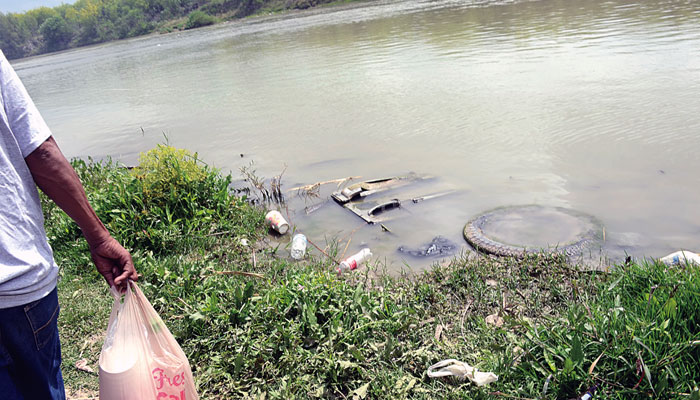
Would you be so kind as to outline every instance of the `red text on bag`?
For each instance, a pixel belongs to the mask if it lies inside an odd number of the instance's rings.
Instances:
[[[166,390],[172,387],[177,387],[185,384],[185,372],[174,375],[172,378],[167,375],[163,369],[159,368],[155,368],[152,372],[153,379],[156,381],[156,389],[158,392],[156,398],[158,400],[162,399],[171,400],[185,400],[185,391],[183,390],[179,392],[179,397],[174,395],[166,393],[162,390]]]

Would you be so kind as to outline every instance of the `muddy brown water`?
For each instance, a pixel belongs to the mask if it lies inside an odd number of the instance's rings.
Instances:
[[[393,211],[396,218],[386,223],[391,234],[376,226],[365,226],[359,218],[329,202],[308,216],[303,207],[324,200],[333,187],[324,187],[321,198],[289,197],[289,218],[318,245],[341,238],[340,248],[349,254],[366,245],[393,270],[425,268],[436,259],[408,259],[396,250],[401,245],[416,249],[440,235],[464,246],[461,231],[466,220],[488,209],[519,204],[534,204],[575,209],[597,217],[606,228],[605,253],[616,260],[628,253],[637,257],[659,257],[678,249],[700,250],[700,111],[700,1],[554,1],[408,1],[377,2],[252,19],[186,32],[145,37],[13,62],[65,152],[70,156],[111,156],[132,164],[139,153],[163,141],[198,152],[202,159],[237,176],[239,168],[253,161],[258,174],[268,178],[284,170],[283,189],[324,180],[358,175],[368,179],[414,172],[432,175],[435,180],[395,194],[399,199],[449,189],[453,194]]]

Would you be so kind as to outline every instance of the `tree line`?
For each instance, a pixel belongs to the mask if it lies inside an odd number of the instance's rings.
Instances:
[[[214,23],[220,18],[233,18],[247,16],[266,8],[276,11],[287,8],[307,8],[330,0],[152,0],[79,0],[73,4],[64,4],[53,8],[42,7],[22,13],[0,13],[0,47],[7,57],[13,59],[76,47],[142,35],[156,31],[193,28]]]

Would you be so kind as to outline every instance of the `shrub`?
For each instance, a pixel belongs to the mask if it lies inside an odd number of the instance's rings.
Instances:
[[[234,237],[262,225],[262,212],[249,206],[244,199],[237,197],[229,192],[231,177],[221,175],[219,171],[200,162],[188,151],[160,145],[140,157],[140,165],[130,172],[111,161],[99,163],[92,161],[74,160],[72,164],[84,184],[89,199],[97,214],[113,235],[127,247],[165,254],[197,246],[206,247],[207,238],[214,234],[226,233]],[[44,198],[43,202],[47,233],[54,247],[71,246],[80,235],[78,227],[51,202]]]
[[[73,35],[73,33],[65,20],[60,16],[55,16],[47,19],[43,22],[38,31],[43,35],[47,50],[51,51],[60,50],[67,47]]]
[[[218,20],[214,17],[200,10],[196,10],[189,14],[187,22],[185,25],[185,29],[191,29],[214,24]]]
[[[131,173],[142,181],[144,201],[163,205],[170,198],[174,197],[179,198],[191,190],[193,185],[201,184],[207,177],[207,169],[198,163],[196,154],[191,154],[188,150],[174,148],[170,146],[159,145],[155,148],[139,156],[139,164]]]

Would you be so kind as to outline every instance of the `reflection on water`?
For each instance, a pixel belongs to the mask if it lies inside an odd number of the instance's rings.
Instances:
[[[660,1],[414,1],[408,0],[297,13],[290,18],[255,19],[189,32],[147,37],[14,62],[65,152],[71,155],[116,156],[131,164],[138,153],[167,138],[171,144],[198,151],[202,158],[233,172],[253,160],[259,174],[269,177],[287,168],[284,177],[287,187],[355,175],[370,179],[415,171],[440,177],[435,190],[457,190],[455,194],[400,211],[388,234],[330,203],[308,217],[302,210],[305,199],[292,199],[290,218],[320,245],[328,238],[351,238],[348,254],[366,244],[398,269],[404,264],[396,249],[401,245],[417,248],[439,235],[460,243],[463,223],[486,209],[515,204],[537,204],[568,207],[594,215],[606,225],[608,250],[614,255],[661,256],[677,248],[700,249],[700,212],[696,206],[700,189],[700,95],[700,2]],[[412,267],[425,267],[425,261],[408,260]]]

